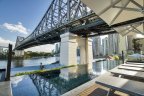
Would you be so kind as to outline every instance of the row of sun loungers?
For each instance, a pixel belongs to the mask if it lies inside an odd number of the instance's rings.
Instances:
[[[96,83],[109,88],[110,89],[108,93],[107,92],[107,96],[111,96],[113,95],[115,91],[120,91],[124,93],[129,94],[131,96],[144,96],[144,63],[125,63],[127,64],[122,64],[119,66],[111,70],[107,73],[103,75],[98,77],[96,81]]]

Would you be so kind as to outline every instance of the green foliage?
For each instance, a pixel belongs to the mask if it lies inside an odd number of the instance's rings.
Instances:
[[[114,55],[116,56],[113,56],[114,60],[119,60],[120,59],[118,55]]]
[[[28,72],[23,72],[15,74],[15,76],[27,75],[32,74],[39,74],[47,72],[54,71],[62,69],[76,66],[77,65],[72,65],[68,66],[64,66],[56,68],[55,68],[48,70],[39,70]]]
[[[0,59],[7,59],[7,55],[3,54],[0,54]]]
[[[25,58],[38,57],[44,56],[45,57],[49,57],[54,55],[52,53],[44,52],[37,52],[27,51],[29,52],[24,52],[24,56]]]
[[[134,52],[133,50],[127,50],[127,55],[131,55],[135,53]]]
[[[140,40],[138,39],[133,39],[133,49],[134,47],[133,51],[136,53],[138,53],[142,50],[139,48],[143,45],[141,43],[140,45]]]

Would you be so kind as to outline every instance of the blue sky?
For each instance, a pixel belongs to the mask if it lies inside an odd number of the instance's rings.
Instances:
[[[18,36],[22,36],[25,37],[29,35],[35,28],[40,21],[44,14],[48,8],[52,0],[0,0],[0,45],[5,45],[4,42],[7,43],[14,43],[16,41],[16,37]],[[54,46],[50,46],[48,47],[52,47]],[[38,47],[37,49],[39,49]]]

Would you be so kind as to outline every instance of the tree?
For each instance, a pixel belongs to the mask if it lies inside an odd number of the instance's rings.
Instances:
[[[140,44],[140,40],[138,39],[133,39],[133,50],[136,54],[137,53],[141,51],[140,46],[141,48],[142,44]]]

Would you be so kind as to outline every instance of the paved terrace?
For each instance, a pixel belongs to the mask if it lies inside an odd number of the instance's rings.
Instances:
[[[95,83],[96,79],[97,81],[97,76],[96,78],[88,82],[83,84],[84,85],[79,86],[76,88],[62,95],[63,96],[106,96],[109,89],[109,88],[104,87]],[[130,95],[117,91],[116,91],[114,96],[128,96]]]
[[[10,81],[6,81],[4,82],[0,82],[0,96],[14,96],[12,94],[11,85]]]

